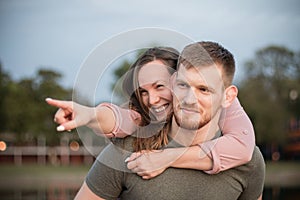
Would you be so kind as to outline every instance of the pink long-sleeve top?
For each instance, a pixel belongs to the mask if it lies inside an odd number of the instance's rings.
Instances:
[[[251,160],[252,155],[255,145],[255,138],[253,126],[250,120],[237,98],[236,98],[230,106],[222,111],[221,117],[219,123],[223,136],[200,144],[199,145],[202,149],[213,161],[213,168],[205,173],[213,174],[244,164]],[[100,104],[109,108],[113,111],[116,121],[115,126],[112,132],[117,137],[125,134],[130,135],[136,130],[137,122],[141,120],[140,114],[133,110],[125,109],[109,103]]]

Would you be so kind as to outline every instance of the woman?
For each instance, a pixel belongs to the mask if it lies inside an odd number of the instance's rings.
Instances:
[[[248,162],[251,158],[255,143],[253,127],[249,119],[237,99],[231,106],[225,110],[226,114],[224,119],[220,121],[220,127],[224,136],[214,140],[214,148],[210,148],[212,143],[208,142],[195,146],[183,151],[175,148],[162,151],[148,151],[151,150],[156,150],[168,142],[167,134],[168,130],[168,121],[172,115],[172,96],[170,88],[170,78],[176,67],[179,53],[174,49],[170,48],[151,48],[141,55],[137,61],[132,65],[123,85],[124,92],[130,97],[129,110],[118,107],[114,105],[105,103],[99,105],[95,108],[90,108],[68,101],[62,101],[47,99],[47,103],[60,108],[55,116],[55,121],[60,125],[57,129],[58,131],[69,130],[81,126],[86,125],[91,128],[97,133],[101,133],[109,137],[124,137],[131,134],[135,131],[138,135],[134,144],[134,150],[139,151],[143,150],[142,154],[139,152],[133,154],[128,160],[128,168],[137,173],[145,179],[149,179],[161,173],[168,167],[191,168],[201,170],[206,170],[207,173],[216,173]],[[145,154],[153,160],[156,166],[137,166],[136,163],[145,163],[143,162],[130,162],[136,159],[141,159],[145,158]],[[154,132],[153,126],[161,128]],[[223,147],[234,146],[235,148],[228,149]],[[163,122],[161,123],[151,123],[153,122]],[[199,154],[203,155],[200,159]],[[205,151],[203,149],[210,149]],[[151,137],[145,137],[151,135]]]

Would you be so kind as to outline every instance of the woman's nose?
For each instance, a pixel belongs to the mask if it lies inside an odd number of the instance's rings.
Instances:
[[[149,92],[149,103],[150,105],[154,105],[159,102],[160,97],[159,96],[156,92]]]

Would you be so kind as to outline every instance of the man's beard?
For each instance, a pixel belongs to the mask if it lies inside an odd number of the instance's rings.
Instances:
[[[183,117],[181,113],[180,109],[174,112],[174,117],[177,124],[180,128],[183,128],[189,130],[197,130],[201,128],[210,122],[211,118],[211,117],[200,116],[202,115],[199,112],[199,118],[197,119],[192,120],[187,117]]]

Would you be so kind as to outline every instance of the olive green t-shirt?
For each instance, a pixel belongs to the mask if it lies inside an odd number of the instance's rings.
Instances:
[[[204,173],[203,171],[188,169],[168,168],[163,173],[156,177],[149,180],[145,180],[128,170],[124,161],[132,153],[132,138],[128,137],[124,139],[117,139],[115,143],[107,146],[100,154],[87,175],[86,182],[89,188],[97,195],[105,199],[127,199],[134,200],[147,199],[151,200],[156,199],[180,200],[187,199],[227,200],[240,199],[252,200],[256,199],[262,194],[264,182],[265,170],[265,166],[263,158],[257,146],[253,153],[252,160],[247,164],[212,175]],[[175,144],[171,142],[170,145]]]

